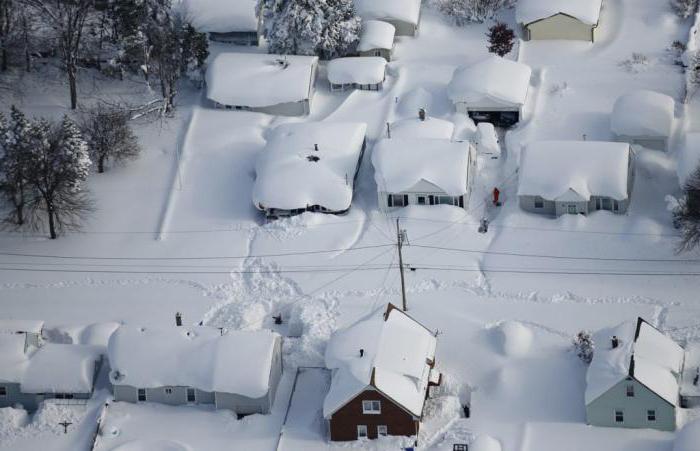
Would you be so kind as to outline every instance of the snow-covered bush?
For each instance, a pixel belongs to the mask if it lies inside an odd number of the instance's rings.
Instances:
[[[513,4],[513,0],[435,0],[435,4],[440,11],[454,20],[457,25],[462,26],[472,22],[476,22],[480,23],[492,17],[501,9]]]
[[[585,363],[590,364],[593,358],[595,347],[592,337],[591,332],[583,330],[576,334],[572,341],[573,342],[573,346],[577,356]]]
[[[684,19],[689,17],[694,14],[697,9],[698,5],[698,0],[670,0],[671,8],[676,12],[678,16]]]

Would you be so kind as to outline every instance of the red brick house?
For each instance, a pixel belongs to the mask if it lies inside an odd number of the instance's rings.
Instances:
[[[372,315],[335,334],[326,348],[326,364],[333,372],[331,386],[324,402],[324,416],[328,423],[331,441],[348,441],[363,438],[374,439],[382,435],[417,436],[422,418],[424,405],[431,385],[439,385],[441,376],[435,369],[436,334],[390,303],[385,312]]]

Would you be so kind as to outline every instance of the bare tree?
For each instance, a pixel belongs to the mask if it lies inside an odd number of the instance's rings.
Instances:
[[[494,53],[502,57],[510,53],[514,46],[515,34],[513,30],[506,24],[501,22],[498,22],[489,28],[489,32],[487,34],[489,42],[489,46],[488,48],[489,52]]]
[[[688,251],[697,248],[700,244],[700,167],[698,167],[685,183],[684,190],[684,197],[680,199],[678,207],[674,211],[674,224],[681,230],[682,239],[679,248],[679,252]]]
[[[4,72],[7,71],[9,64],[9,47],[11,43],[16,17],[18,12],[15,2],[12,0],[0,0],[0,70]]]
[[[87,143],[92,159],[96,162],[98,173],[104,173],[106,162],[111,161],[118,163],[136,158],[141,150],[137,139],[129,125],[130,112],[126,109],[99,104],[89,111],[82,127],[84,137]]]

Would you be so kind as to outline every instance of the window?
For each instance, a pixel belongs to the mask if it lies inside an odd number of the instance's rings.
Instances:
[[[655,410],[647,410],[647,420],[651,422],[655,422],[656,420],[656,414]]]
[[[456,203],[456,198],[452,196],[438,196],[437,199],[437,203],[439,204],[454,205],[458,205],[457,201]]]
[[[603,198],[602,201],[602,209],[605,210],[612,210],[612,203],[610,198]]]
[[[393,195],[389,195],[388,200],[388,206],[391,207],[403,207],[407,205],[408,205],[408,195],[394,194]]]
[[[568,213],[571,214],[576,214],[578,213],[578,209],[576,205],[568,205]]]
[[[424,196],[419,196],[418,195],[417,200],[418,205],[426,205],[426,197]]]
[[[626,389],[626,393],[627,397],[634,397],[634,386],[632,385],[627,385]]]
[[[195,389],[193,388],[188,388],[187,391],[187,402],[190,403],[194,403],[196,400],[196,396]]]
[[[534,208],[535,208],[539,209],[544,208],[544,202],[543,198],[538,196],[539,197],[535,197],[534,202]]]
[[[380,414],[381,412],[381,405],[380,401],[376,400],[364,400],[366,401],[362,401],[363,413],[366,414]]]
[[[138,389],[137,396],[138,401],[142,402],[146,401],[146,390],[144,389]]]
[[[165,388],[164,390],[166,395],[171,395],[173,391],[172,388]]]
[[[617,200],[613,200],[613,211],[619,211],[619,202]]]
[[[381,54],[381,50],[375,50],[374,52],[374,56],[378,57],[382,56]]]
[[[368,434],[367,433],[367,426],[365,425],[357,425],[357,438],[367,438]]]
[[[0,396],[7,396],[7,388],[4,386],[0,386]]]
[[[624,414],[622,410],[615,410],[615,421],[616,423],[620,423],[624,422]]]
[[[380,436],[387,436],[388,434],[388,429],[386,425],[378,425],[377,428],[377,435]]]
[[[54,395],[55,399],[73,399],[74,395],[70,393],[57,393]]]

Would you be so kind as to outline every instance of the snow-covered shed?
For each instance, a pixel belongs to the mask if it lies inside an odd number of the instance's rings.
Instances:
[[[436,334],[390,303],[384,311],[375,311],[371,316],[335,333],[327,345],[325,355],[326,366],[332,370],[331,385],[323,404],[323,415],[329,423],[331,441],[345,441],[389,435],[417,437],[429,386],[441,384],[441,375],[435,370]]]
[[[523,27],[526,40],[572,40],[595,41],[596,30],[599,23],[602,6],[602,0],[519,0],[516,6],[516,21]]]
[[[418,32],[421,14],[421,4],[422,0],[354,0],[355,7],[357,14],[361,17],[363,21],[376,20],[380,20],[393,25],[397,36],[415,36]]]
[[[578,141],[542,141],[529,144],[522,152],[520,162],[518,195],[520,206],[523,210],[535,213],[558,216],[565,214],[586,214],[599,210],[606,210],[619,214],[624,214],[629,206],[634,177],[632,153],[629,144],[612,142]]]
[[[206,75],[207,97],[219,108],[253,111],[275,115],[292,116],[302,116],[310,113],[310,106],[313,95],[318,63],[318,57],[312,56],[278,55],[228,52],[217,55],[208,67]]]
[[[675,102],[671,97],[657,92],[646,90],[638,90],[625,94],[618,98],[614,105],[611,118],[611,129],[617,140],[658,150],[667,150],[668,140],[673,130]]]
[[[474,64],[457,68],[448,86],[448,95],[459,113],[467,114],[476,122],[489,122],[499,126],[509,127],[520,121],[523,107],[526,101],[532,72],[530,67],[524,64],[493,55]]]
[[[381,210],[386,211],[410,205],[450,205],[468,209],[475,169],[476,159],[474,150],[469,142],[441,139],[392,137],[380,140],[373,149],[372,162],[375,169],[375,180],[378,188],[378,204]]]
[[[225,331],[207,326],[187,327],[183,326],[166,328],[122,326],[109,338],[108,353],[111,369],[110,376],[115,400],[129,402],[154,402],[172,405],[201,404],[212,404],[218,409],[230,409],[239,414],[269,413],[271,408],[282,372],[281,337],[272,331]]]
[[[613,327],[604,329],[594,335],[595,351],[587,373],[585,396],[586,412],[588,425],[633,428],[649,428],[672,431],[676,429],[676,409],[679,404],[679,381],[684,361],[684,351],[678,344],[640,317],[635,321],[628,321]]]
[[[363,90],[378,91],[382,89],[386,76],[386,70],[387,62],[384,58],[375,56],[359,57],[348,57],[333,59],[327,65],[327,75],[330,85],[331,91],[344,91],[350,89],[358,89]]]
[[[363,21],[361,30],[360,39],[357,47],[357,51],[360,56],[371,56],[382,57],[387,61],[391,61],[394,46],[394,42],[396,30],[394,26],[387,22],[378,20]]]
[[[259,42],[260,21],[256,13],[256,0],[183,0],[183,5],[185,16],[199,32],[208,33],[211,40],[241,45],[252,45],[257,46]]]
[[[388,130],[388,138],[411,139],[433,139],[452,140],[454,134],[455,126],[453,122],[443,119],[428,116],[425,110],[421,109],[416,117],[398,120],[390,124]]]
[[[692,132],[686,134],[684,145],[681,148],[677,158],[677,166],[676,170],[680,186],[683,187],[688,181],[693,174],[700,166],[700,132]]]
[[[266,146],[259,154],[255,169],[256,177],[252,197],[255,207],[271,218],[294,215],[309,211],[337,214],[342,214],[348,211],[351,205],[356,180],[365,149],[366,123],[354,123],[312,122],[280,125],[271,132]]]
[[[20,334],[24,336],[25,340],[25,350],[31,346],[37,347],[41,345],[44,325],[44,321],[40,320],[3,319],[0,319],[0,333]]]
[[[102,359],[100,349],[96,346],[47,343],[38,348],[32,347],[25,350],[25,337],[21,334],[0,334],[0,408],[17,405],[21,405],[30,412],[36,410],[41,402],[46,399],[89,399],[93,391],[95,379],[100,368]]]

